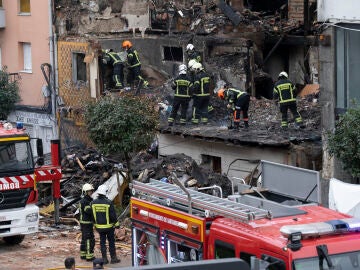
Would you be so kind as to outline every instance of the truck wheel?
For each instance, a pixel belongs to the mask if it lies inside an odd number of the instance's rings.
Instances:
[[[25,236],[26,235],[16,235],[14,236],[4,237],[3,240],[9,245],[14,245],[19,244],[24,240]]]

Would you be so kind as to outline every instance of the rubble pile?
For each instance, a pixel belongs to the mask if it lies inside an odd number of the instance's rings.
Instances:
[[[107,180],[112,176],[114,165],[119,164],[119,161],[107,158],[102,155],[96,150],[91,148],[83,149],[76,149],[67,149],[61,162],[63,177],[61,193],[65,197],[79,197],[81,194],[81,188],[84,183],[90,183],[96,188]]]

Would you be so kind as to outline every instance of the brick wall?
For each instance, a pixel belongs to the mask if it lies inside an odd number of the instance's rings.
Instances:
[[[288,0],[288,18],[293,20],[298,21],[302,23],[304,22],[304,0]],[[309,0],[309,5],[316,2],[316,0]]]

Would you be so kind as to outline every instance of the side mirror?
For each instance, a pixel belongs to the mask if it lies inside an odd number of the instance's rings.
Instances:
[[[36,141],[36,145],[38,160],[35,162],[40,166],[44,165],[44,159],[42,139],[38,138]]]

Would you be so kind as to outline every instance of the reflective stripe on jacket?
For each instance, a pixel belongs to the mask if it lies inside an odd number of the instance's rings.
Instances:
[[[186,97],[186,98],[190,97],[190,90],[189,88],[191,84],[190,78],[185,74],[180,74],[174,81],[173,80],[172,87],[175,91],[174,96],[179,97]]]
[[[108,199],[104,196],[100,196],[92,202],[91,206],[93,214],[95,228],[100,229],[106,229],[111,228],[117,226],[119,226],[119,222],[117,220],[115,209],[113,203]]]
[[[192,87],[193,93],[194,95],[199,96],[209,96],[210,94],[210,78],[205,71],[204,72],[203,70],[198,73],[195,76],[194,82]]]
[[[274,98],[277,99],[278,97],[280,105],[282,103],[292,102],[297,100],[296,99],[295,87],[291,82],[290,80],[286,79],[282,79],[275,83],[274,88]]]
[[[81,199],[79,207],[80,214],[80,218],[79,222],[83,224],[92,224],[93,222],[91,206],[92,199],[90,196],[86,195]]]
[[[141,65],[141,63],[139,59],[138,52],[133,48],[129,48],[127,51],[127,60],[130,67],[130,68],[135,67]]]
[[[248,93],[244,91],[243,91],[233,88],[228,88],[225,92],[225,99],[228,100],[229,103],[236,103],[234,102],[241,97],[243,95]]]

